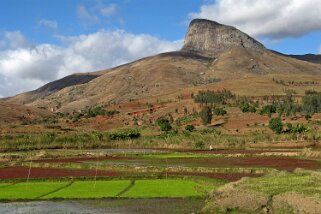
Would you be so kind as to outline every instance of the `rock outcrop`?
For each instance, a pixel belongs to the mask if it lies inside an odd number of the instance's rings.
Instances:
[[[259,42],[252,38],[248,35],[233,27],[220,24],[216,22],[208,20],[202,19],[196,19],[191,22],[187,33],[185,38],[184,45],[182,51],[200,55],[208,57],[215,57],[218,53],[234,48],[242,48],[249,49],[255,51],[261,52],[265,50],[265,47]]]

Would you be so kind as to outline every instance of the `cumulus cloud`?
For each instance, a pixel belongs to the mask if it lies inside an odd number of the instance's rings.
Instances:
[[[79,18],[87,21],[92,22],[94,23],[99,21],[99,20],[98,16],[92,15],[84,5],[78,5],[77,10],[77,14]]]
[[[109,4],[111,5],[101,7],[100,10],[101,15],[105,17],[108,17],[114,15],[117,11],[118,8],[116,4]]]
[[[4,96],[13,95],[19,92],[34,89],[48,82],[76,72],[87,72],[109,68],[141,58],[147,56],[163,52],[178,50],[182,46],[182,41],[174,41],[174,42],[163,40],[146,34],[135,35],[122,30],[108,31],[102,30],[92,34],[70,37],[60,37],[64,45],[60,46],[49,44],[42,44],[26,47],[23,46],[0,51],[0,93]]]
[[[49,28],[53,30],[57,30],[58,28],[58,23],[56,21],[52,20],[43,19],[39,21],[39,25],[45,27]]]
[[[313,31],[317,31],[321,30],[321,7],[320,0],[279,0],[275,1],[267,0],[217,0],[203,4],[198,12],[189,14],[191,18],[202,18],[214,20],[221,23],[235,26],[253,36],[258,37],[264,37],[272,39],[280,39],[288,37],[296,37]]]
[[[3,37],[0,41],[0,47],[5,48],[19,48],[23,47],[24,48],[29,46],[29,44],[27,40],[20,31],[5,31]]]

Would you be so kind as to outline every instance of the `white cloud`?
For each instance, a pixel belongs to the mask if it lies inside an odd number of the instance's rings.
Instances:
[[[105,17],[108,17],[114,15],[117,11],[118,8],[116,4],[110,4],[110,5],[102,7],[101,9],[100,7],[100,14]]]
[[[77,9],[77,13],[78,17],[84,20],[95,23],[96,22],[100,21],[99,20],[98,16],[92,15],[84,5],[78,5]]]
[[[64,44],[63,46],[59,46],[48,44],[42,44],[30,47],[12,48],[0,52],[0,93],[4,96],[13,95],[19,92],[34,89],[48,82],[76,72],[88,72],[112,67],[144,57],[163,52],[166,52],[180,49],[183,41],[178,41],[174,42],[162,40],[149,35],[135,35],[121,30],[113,31],[106,31],[102,30],[92,34],[70,37],[60,37]]]
[[[235,26],[249,34],[256,37],[266,37],[272,39],[282,39],[282,38],[299,36],[313,31],[317,31],[321,30],[321,7],[320,0],[277,0],[273,1],[269,0],[216,0],[202,5],[199,12],[189,14],[191,18],[202,18],[214,20],[221,23]]]
[[[28,41],[27,40],[20,31],[7,31],[3,33],[5,34],[4,35],[2,41],[0,41],[0,46],[3,48],[7,47],[11,48],[15,48],[28,47],[29,45]]]
[[[58,28],[58,23],[56,21],[52,20],[43,19],[39,21],[39,25],[42,26],[49,28],[53,30],[57,30]]]

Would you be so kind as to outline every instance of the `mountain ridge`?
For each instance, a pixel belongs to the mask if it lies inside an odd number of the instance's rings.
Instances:
[[[302,75],[309,79],[315,79],[316,74],[321,74],[321,65],[304,61],[268,50],[259,42],[234,27],[223,25],[209,20],[197,19],[192,21],[186,34],[184,45],[180,51],[159,54],[145,58],[113,68],[97,72],[71,76],[49,83],[35,91],[24,93],[7,99],[12,102],[49,109],[54,112],[63,111],[73,111],[87,108],[93,105],[109,105],[121,102],[125,102],[174,93],[178,91],[190,89],[196,90],[205,86],[210,88],[217,85],[249,78],[261,78],[262,84],[270,80],[269,76],[284,75],[288,77],[295,75]],[[248,86],[250,95],[253,91],[254,83]],[[236,93],[243,90],[241,85],[234,89]],[[282,88],[278,85],[274,87]]]

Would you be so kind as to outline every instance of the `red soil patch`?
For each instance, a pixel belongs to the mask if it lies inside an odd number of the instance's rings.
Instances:
[[[228,180],[229,181],[236,181],[244,177],[259,177],[265,175],[263,174],[259,174],[241,173],[200,173],[182,172],[169,172],[166,174],[170,175],[174,175],[193,176],[199,176],[211,178]],[[164,172],[163,174],[165,174]]]
[[[204,165],[212,167],[268,167],[277,169],[282,170],[292,171],[297,168],[310,169],[321,169],[321,163],[313,160],[304,160],[288,157],[239,157],[235,158],[204,158],[184,159],[180,159],[170,160],[174,163],[184,163]]]
[[[87,170],[65,169],[43,168],[31,168],[30,178],[50,178],[71,177],[95,177],[96,175],[96,171],[94,170]],[[27,178],[29,171],[29,167],[9,167],[7,168],[1,168],[0,171],[0,179],[10,179],[23,178]],[[97,171],[97,176],[100,177],[115,177],[120,175],[121,174],[117,172],[103,171]]]
[[[32,162],[49,163],[79,163],[89,161],[98,161],[115,160],[126,160],[131,158],[119,157],[108,156],[106,157],[78,157],[72,158],[54,159],[49,159],[35,160]]]

